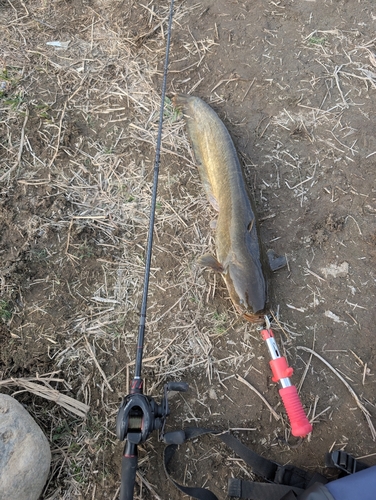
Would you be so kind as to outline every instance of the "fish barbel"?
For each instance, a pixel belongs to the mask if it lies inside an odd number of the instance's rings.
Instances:
[[[267,283],[265,276],[266,256],[260,244],[258,226],[254,210],[234,144],[227,129],[213,109],[200,98],[178,94],[173,99],[174,106],[183,112],[201,179],[209,201],[218,212],[218,219],[216,225],[216,257],[207,254],[200,259],[202,264],[218,271],[222,274],[232,301],[238,313],[253,322],[262,322],[267,300]],[[276,264],[273,270],[281,266],[281,262],[277,263],[278,259],[274,259]]]

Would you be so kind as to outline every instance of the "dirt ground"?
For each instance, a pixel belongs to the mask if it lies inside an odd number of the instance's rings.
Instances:
[[[168,105],[165,117],[147,322],[144,373],[148,393],[160,401],[164,383],[175,379],[189,382],[190,392],[172,396],[168,429],[197,425],[220,429],[237,429],[234,434],[260,454],[282,463],[293,463],[312,470],[322,470],[325,451],[342,449],[375,465],[374,429],[376,352],[374,343],[375,303],[376,212],[374,175],[376,154],[376,42],[375,35],[376,8],[372,0],[311,0],[241,1],[208,0],[196,2],[176,0],[167,93],[182,92],[200,96],[214,108],[231,132],[255,200],[265,246],[287,256],[289,266],[271,275],[271,307],[280,320],[274,327],[277,340],[295,370],[293,378],[315,430],[303,443],[290,436],[289,425],[270,374],[267,351],[256,328],[237,317],[220,277],[198,266],[197,257],[214,249],[213,211],[205,199],[182,120]],[[128,388],[135,351],[139,309],[144,276],[144,261],[169,3],[160,1],[102,0],[1,0],[0,147],[0,373],[2,390],[22,402],[47,435],[54,460],[42,499],[117,498],[122,447],[114,434],[118,407]],[[251,471],[215,440],[206,438],[185,446],[173,468],[175,478],[188,484],[209,485],[220,498],[226,498],[227,476],[252,477]],[[155,433],[140,449],[140,469],[135,498],[182,499],[182,495],[165,479],[161,457],[163,448]],[[42,389],[55,389],[53,400],[34,394],[26,382],[39,377]],[[235,376],[245,377],[277,412],[280,420],[275,420],[261,399]],[[89,406],[69,411],[58,403],[56,393]]]

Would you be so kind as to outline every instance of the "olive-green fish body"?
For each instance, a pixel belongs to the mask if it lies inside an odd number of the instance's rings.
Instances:
[[[221,271],[227,286],[232,301],[238,312],[251,321],[258,321],[266,305],[267,297],[267,286],[263,270],[262,257],[259,241],[258,228],[255,215],[235,148],[229,133],[224,125],[212,108],[199,98],[189,96],[177,95],[174,99],[175,106],[183,111],[199,172],[209,200],[218,211],[218,218],[216,226],[216,247],[217,259],[206,255],[201,259],[204,264]]]

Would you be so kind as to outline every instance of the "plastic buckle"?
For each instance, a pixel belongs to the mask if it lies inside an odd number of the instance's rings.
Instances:
[[[335,451],[328,455],[332,465],[348,474],[352,474],[356,472],[357,468],[357,460],[353,457],[347,453],[342,451]]]

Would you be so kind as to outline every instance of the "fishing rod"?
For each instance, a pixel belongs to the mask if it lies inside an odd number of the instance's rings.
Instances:
[[[144,344],[147,303],[153,241],[153,235],[157,193],[162,135],[167,76],[172,26],[174,0],[171,0],[169,14],[165,59],[162,85],[160,113],[158,125],[151,204],[146,254],[145,272],[137,342],[134,376],[130,384],[129,394],[125,397],[118,411],[116,426],[117,436],[120,441],[126,441],[122,458],[120,500],[133,500],[134,489],[138,459],[137,446],[147,440],[151,433],[155,430],[159,431],[160,439],[169,444],[182,444],[185,435],[183,431],[164,433],[166,417],[169,415],[168,396],[169,391],[177,391],[184,392],[188,390],[188,384],[184,382],[171,382],[165,385],[161,405],[157,404],[153,398],[143,393],[143,380],[141,376]]]

